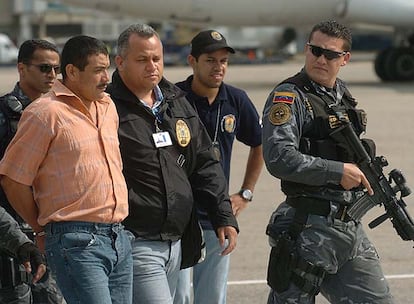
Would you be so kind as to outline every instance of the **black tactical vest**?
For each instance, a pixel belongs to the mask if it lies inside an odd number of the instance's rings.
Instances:
[[[14,96],[10,94],[0,97],[0,111],[4,120],[0,124],[0,159],[2,158],[8,145],[14,136],[17,130],[17,125],[20,118],[23,107],[20,101]],[[17,214],[15,210],[12,208],[8,202],[5,193],[0,186],[0,205],[5,208],[7,212],[11,215],[20,223],[24,222]]]
[[[338,117],[344,117],[352,123],[355,131],[358,136],[365,131],[366,123],[366,115],[364,111],[354,108],[358,104],[345,87],[345,91],[341,101],[337,106],[329,96],[319,96],[311,82],[305,73],[301,72],[292,77],[285,80],[281,83],[290,83],[296,85],[301,91],[305,93],[306,98],[305,100],[307,109],[312,112],[314,118],[309,127],[305,128],[300,143],[299,151],[302,153],[330,160],[334,160],[344,162],[356,162],[354,153],[346,143],[333,139],[330,134],[342,125]],[[308,189],[316,192],[319,187],[315,187],[282,180],[282,189],[285,194],[293,194],[297,193],[298,189]],[[342,187],[337,185],[327,186],[334,189],[342,189]]]
[[[2,158],[7,147],[17,130],[17,125],[20,118],[23,107],[22,103],[14,96],[10,94],[0,97],[0,110],[4,117],[5,121],[4,123],[0,124],[1,129],[0,132],[1,136],[0,137],[0,158]]]

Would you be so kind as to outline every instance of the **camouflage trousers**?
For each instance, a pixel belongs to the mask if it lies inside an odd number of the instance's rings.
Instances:
[[[39,282],[34,285],[29,285],[25,283],[21,283],[13,288],[8,288],[0,289],[0,304],[67,304],[57,286],[56,282],[53,277],[49,275],[47,279],[43,281]]]
[[[329,216],[309,215],[305,226],[296,241],[297,255],[314,265],[324,268],[326,274],[320,286],[320,292],[330,303],[365,304],[393,304],[393,299],[381,268],[378,254],[375,248],[366,235],[361,224],[353,221],[345,222],[335,218],[335,214],[331,212]],[[310,295],[298,288],[292,281],[286,291],[279,293],[271,289],[268,299],[268,304],[292,303],[299,304],[315,304],[315,295]],[[296,210],[283,202],[273,213],[270,220],[273,231],[281,233],[288,230]],[[276,241],[269,237],[270,246],[274,246]]]

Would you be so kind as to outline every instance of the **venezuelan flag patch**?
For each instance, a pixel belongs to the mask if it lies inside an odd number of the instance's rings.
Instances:
[[[293,104],[296,96],[296,94],[291,92],[275,92],[274,94],[273,103],[276,103],[280,102],[289,104]]]

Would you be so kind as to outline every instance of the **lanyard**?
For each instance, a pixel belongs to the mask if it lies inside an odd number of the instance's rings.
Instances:
[[[221,103],[220,101],[217,113],[216,122],[215,131],[214,133],[213,144],[218,144],[217,138],[218,136],[219,125],[220,121],[221,107]]]

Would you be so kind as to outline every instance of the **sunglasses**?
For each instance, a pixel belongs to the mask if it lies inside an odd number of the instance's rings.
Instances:
[[[320,57],[322,54],[328,60],[332,60],[340,57],[348,53],[346,52],[348,51],[339,52],[326,49],[313,45],[308,42],[307,44],[310,48],[311,52],[315,57]]]
[[[38,64],[40,65],[32,64],[27,64],[37,67],[40,71],[40,72],[49,74],[52,70],[53,69],[56,75],[60,73],[60,67],[58,64],[57,66],[48,64]]]

